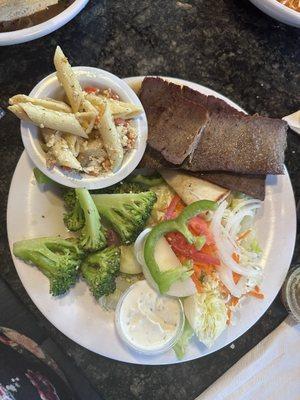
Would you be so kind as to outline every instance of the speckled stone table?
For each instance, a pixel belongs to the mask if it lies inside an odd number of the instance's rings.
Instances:
[[[73,65],[88,65],[106,69],[122,77],[149,74],[158,74],[178,77],[197,82],[219,91],[239,104],[250,113],[281,117],[299,109],[300,60],[299,31],[271,20],[245,0],[190,0],[183,2],[167,0],[162,1],[154,0],[100,1],[93,0],[77,18],[55,33],[30,43],[0,49],[0,106],[5,108],[9,97],[16,93],[28,93],[41,78],[53,71],[52,56],[56,45],[60,43]],[[278,325],[287,315],[278,297],[267,312],[250,331],[237,340],[234,344],[206,357],[190,362],[176,365],[156,367],[128,365],[107,359],[92,353],[77,345],[56,330],[40,313],[32,303],[19,281],[9,254],[6,233],[6,204],[11,178],[17,162],[23,150],[19,130],[19,122],[8,113],[0,122],[0,134],[1,138],[0,155],[1,170],[0,179],[1,223],[0,274],[49,334],[70,356],[106,400],[125,399],[192,399],[212,383],[242,356]],[[300,196],[300,137],[290,131],[288,135],[287,165],[298,201]],[[299,235],[293,265],[300,262]]]

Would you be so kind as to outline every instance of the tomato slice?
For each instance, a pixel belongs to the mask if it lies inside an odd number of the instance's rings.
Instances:
[[[204,235],[206,238],[206,244],[210,245],[214,243],[214,241],[211,232],[210,232],[208,223],[200,216],[196,216],[190,220],[188,225],[191,232],[196,236]]]
[[[183,256],[190,260],[201,263],[213,265],[219,265],[220,263],[217,257],[214,256],[202,251],[202,248],[199,252],[192,244],[188,243],[184,236],[178,232],[170,232],[165,236],[168,242],[177,256]]]
[[[177,206],[181,200],[181,198],[177,195],[175,195],[172,199],[168,207],[164,216],[164,220],[169,220],[175,217],[175,211]]]

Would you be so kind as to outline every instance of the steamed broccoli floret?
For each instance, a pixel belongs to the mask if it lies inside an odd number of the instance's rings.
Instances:
[[[92,194],[103,194],[122,193],[138,193],[147,191],[148,189],[146,186],[140,183],[131,182],[126,180],[119,183],[106,188],[93,191]]]
[[[113,192],[114,193],[138,193],[145,192],[148,190],[146,186],[142,184],[133,182],[129,182],[125,181],[116,186]]]
[[[41,171],[37,168],[34,168],[33,170],[35,178],[38,184],[52,184],[52,183],[56,184],[52,179],[47,176]]]
[[[69,189],[64,195],[63,197],[65,205],[66,208],[71,210],[72,209],[73,209],[77,201],[78,201],[77,198],[75,191],[75,189]]]
[[[77,197],[74,189],[71,189],[66,192],[64,196],[64,200],[66,208],[67,208],[68,212],[64,214],[64,218],[63,219],[66,226],[70,231],[77,231],[83,228],[85,221],[84,213],[80,205],[79,201]]]
[[[14,243],[13,248],[14,255],[29,263],[37,266],[48,278],[50,282],[50,291],[54,296],[63,294],[76,282],[79,266],[84,253],[78,246],[76,242],[70,239],[64,239],[57,237],[43,237],[41,238],[25,240]]]
[[[162,177],[160,175],[156,174],[151,175],[147,176],[148,175],[137,174],[139,175],[132,176],[130,179],[131,182],[141,184],[147,187],[151,187],[159,185],[163,183],[164,183],[164,181]]]
[[[84,215],[84,225],[81,231],[81,235],[79,241],[82,248],[88,251],[95,251],[103,249],[106,245],[106,239],[104,234],[102,230],[99,213],[89,192],[87,189],[80,188],[75,190],[76,196],[78,200],[80,206],[83,211]]]
[[[81,271],[83,276],[90,288],[90,290],[96,299],[98,299],[104,295],[108,295],[114,292],[116,288],[116,284],[115,280],[120,270],[120,248],[112,246],[107,248],[103,250],[92,254],[86,257],[81,266]]]
[[[137,193],[107,194],[101,194],[93,195],[92,197],[97,208],[101,216],[105,217],[115,231],[119,234],[122,244],[132,244],[143,229],[151,213],[153,206],[156,201],[156,194],[151,191],[147,192]]]

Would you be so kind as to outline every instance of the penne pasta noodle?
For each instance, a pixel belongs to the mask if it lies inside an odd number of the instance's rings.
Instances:
[[[120,138],[115,125],[113,119],[112,115],[108,106],[107,105],[101,120],[98,125],[98,128],[104,144],[106,150],[112,165],[112,170],[115,171],[119,169],[122,163],[124,153]]]
[[[70,107],[70,106],[63,102],[52,99],[45,99],[33,98],[29,96],[28,96],[20,94],[14,96],[9,99],[9,104],[14,105],[20,103],[27,103],[29,102],[35,105],[38,105],[51,110],[64,112],[69,113],[73,112],[72,111]]]
[[[31,119],[28,116],[21,106],[19,104],[15,104],[15,105],[8,106],[8,109],[12,112],[21,120],[32,123]]]
[[[98,113],[96,108],[89,100],[85,99],[84,99],[82,103],[83,109],[86,112],[92,112],[97,115],[97,113]]]
[[[69,133],[64,133],[63,136],[63,138],[66,142],[70,150],[74,156],[75,157],[77,157],[79,155],[80,149],[80,141],[83,140],[78,138],[80,137],[71,134]]]
[[[54,57],[54,63],[57,73],[57,77],[64,89],[71,106],[73,112],[76,113],[81,110],[82,103],[84,99],[84,95],[81,87],[79,82],[76,77],[67,59],[59,46],[57,46]]]
[[[91,94],[87,94],[85,97],[85,98],[96,110],[98,114],[98,117],[99,121],[100,121],[105,111],[106,106],[107,102],[103,99],[98,96]]]
[[[144,110],[142,108],[130,103],[126,103],[118,100],[110,99],[108,97],[107,101],[114,118],[118,118],[129,119],[134,118],[141,114]]]
[[[121,116],[128,118],[132,118],[137,116],[143,112],[143,111],[142,107],[139,107],[133,104],[109,98],[107,98],[107,101],[111,110],[112,114],[117,117]],[[105,98],[105,96],[101,96],[99,97]]]
[[[39,127],[42,128],[46,127],[58,131],[71,133],[75,135],[80,136],[84,138],[88,138],[88,136],[78,120],[74,114],[50,110],[40,106],[29,103],[19,103],[18,105],[10,106],[9,109],[13,112],[20,118],[30,122]],[[16,113],[13,107],[19,107]],[[25,118],[22,118],[23,112],[25,112],[26,116]],[[22,116],[19,110],[20,107],[22,110]]]
[[[53,146],[49,151],[49,154],[51,154],[59,165],[62,166],[77,170],[82,171],[82,167],[78,160],[75,157],[72,152],[69,148],[67,142],[62,138],[59,139]]]
[[[88,112],[84,112],[76,113],[75,116],[78,121],[85,131],[88,135],[92,130],[94,127],[97,115],[97,113],[95,113],[92,111]]]
[[[102,106],[107,103],[114,118],[118,118],[129,119],[136,117],[142,113],[143,109],[133,104],[124,102],[117,100],[111,99],[101,95],[88,94],[84,97],[88,100],[97,108]]]

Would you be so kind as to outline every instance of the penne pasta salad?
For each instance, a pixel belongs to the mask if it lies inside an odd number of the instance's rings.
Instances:
[[[143,112],[142,108],[130,103],[122,102],[118,95],[109,88],[102,89],[95,87],[81,87],[79,82],[72,68],[60,47],[57,47],[54,57],[54,62],[57,78],[64,89],[66,102],[50,98],[43,99],[35,98],[20,94],[13,96],[9,101],[10,105],[8,109],[20,119],[38,126],[40,130],[41,146],[45,153],[47,167],[51,168],[56,165],[66,169],[97,176],[107,172],[116,172],[121,166],[125,155],[131,150],[135,148],[137,136],[136,128],[132,120]]]

